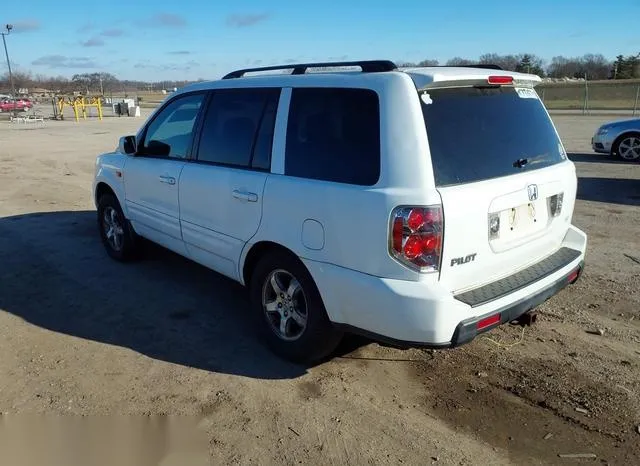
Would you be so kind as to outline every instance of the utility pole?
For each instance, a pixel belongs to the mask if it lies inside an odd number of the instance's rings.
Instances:
[[[12,24],[5,24],[6,32],[0,30],[0,35],[2,35],[3,42],[7,64],[8,71],[9,77],[12,93],[12,97],[14,106],[13,113],[15,114],[16,99],[16,95],[12,72],[10,62],[5,36],[10,34],[10,33],[13,28]]]
[[[584,73],[585,85],[585,92],[583,108],[583,115],[588,113],[589,105],[589,95],[588,80],[588,76],[586,72]]]

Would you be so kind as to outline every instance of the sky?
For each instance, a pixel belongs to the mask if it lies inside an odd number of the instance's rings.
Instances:
[[[455,56],[473,59],[485,53],[511,54],[532,53],[549,60],[554,56],[579,56],[589,53],[601,54],[611,59],[620,54],[627,55],[640,53],[640,30],[619,19],[640,17],[640,0],[610,0],[604,4],[595,3],[591,7],[586,0],[540,0],[533,2],[458,0],[439,1],[411,0],[366,0],[362,2],[327,0],[312,2],[296,0],[216,0],[111,0],[95,3],[84,0],[29,0],[5,2],[0,7],[0,24],[12,23],[15,29],[6,38],[13,69],[51,76],[70,76],[76,73],[106,71],[120,78],[150,81],[172,80],[215,79],[236,68],[296,62],[336,60],[389,59],[399,62],[439,59],[441,63]],[[6,72],[5,60],[1,60],[0,73]]]

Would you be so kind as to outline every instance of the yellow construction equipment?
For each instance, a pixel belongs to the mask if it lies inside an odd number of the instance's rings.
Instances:
[[[84,120],[87,118],[87,108],[97,108],[98,117],[101,121],[103,116],[102,109],[102,97],[98,96],[87,96],[87,97],[79,95],[74,97],[64,96],[60,96],[56,98],[55,103],[57,113],[60,119],[64,119],[64,107],[68,106],[73,109],[76,122],[78,122],[81,114]]]

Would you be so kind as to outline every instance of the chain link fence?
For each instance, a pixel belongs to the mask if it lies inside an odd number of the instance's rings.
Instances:
[[[590,81],[555,83],[542,83],[536,87],[537,92],[549,110],[579,110],[586,114],[593,110],[628,111],[635,116],[640,114],[640,79],[630,81]]]

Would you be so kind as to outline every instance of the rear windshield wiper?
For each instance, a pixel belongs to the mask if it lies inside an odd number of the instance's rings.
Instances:
[[[524,158],[522,158],[517,160],[513,163],[513,167],[518,168],[523,168],[528,163],[528,159]]]

